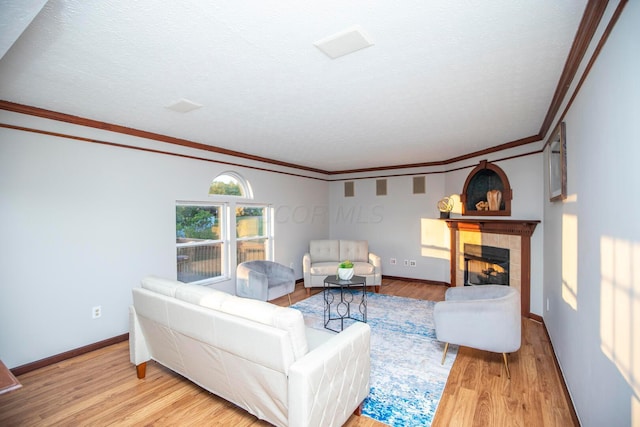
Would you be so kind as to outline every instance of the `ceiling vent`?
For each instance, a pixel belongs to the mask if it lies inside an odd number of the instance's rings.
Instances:
[[[182,113],[186,113],[197,109],[202,107],[202,105],[185,99],[180,99],[180,100],[170,105],[166,106],[166,108],[174,111]]]
[[[328,56],[333,59],[346,55],[373,45],[373,42],[360,26],[355,26],[342,31],[322,39],[315,42],[314,45]]]

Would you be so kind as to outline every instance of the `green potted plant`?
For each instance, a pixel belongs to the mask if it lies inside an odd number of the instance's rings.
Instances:
[[[342,280],[350,280],[354,275],[354,266],[352,262],[348,260],[345,260],[339,264],[337,274],[337,278],[341,279]]]

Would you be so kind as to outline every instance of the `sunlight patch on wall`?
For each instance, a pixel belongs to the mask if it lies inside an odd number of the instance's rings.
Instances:
[[[600,330],[602,351],[615,365],[634,391],[636,395],[640,395],[640,243],[632,242],[603,235],[600,242],[601,260]]]
[[[577,311],[578,279],[577,280],[578,264],[578,218],[574,215],[564,214],[562,225],[562,298],[570,307]]]
[[[450,259],[450,231],[445,221],[435,219],[421,218],[421,256],[426,257],[448,260]]]

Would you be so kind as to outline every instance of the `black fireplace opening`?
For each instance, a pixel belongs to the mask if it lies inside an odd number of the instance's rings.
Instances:
[[[509,265],[510,253],[509,249],[487,246],[471,244],[464,244],[464,285],[468,286],[496,284],[509,286]]]

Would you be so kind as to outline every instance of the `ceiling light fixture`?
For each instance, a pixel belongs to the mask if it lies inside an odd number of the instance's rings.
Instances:
[[[315,42],[314,45],[329,57],[333,59],[346,55],[371,46],[374,44],[370,37],[368,36],[360,26],[354,26],[332,35],[324,38]]]
[[[170,105],[166,106],[166,108],[174,111],[182,113],[186,113],[202,107],[202,105],[183,98],[176,102]]]

